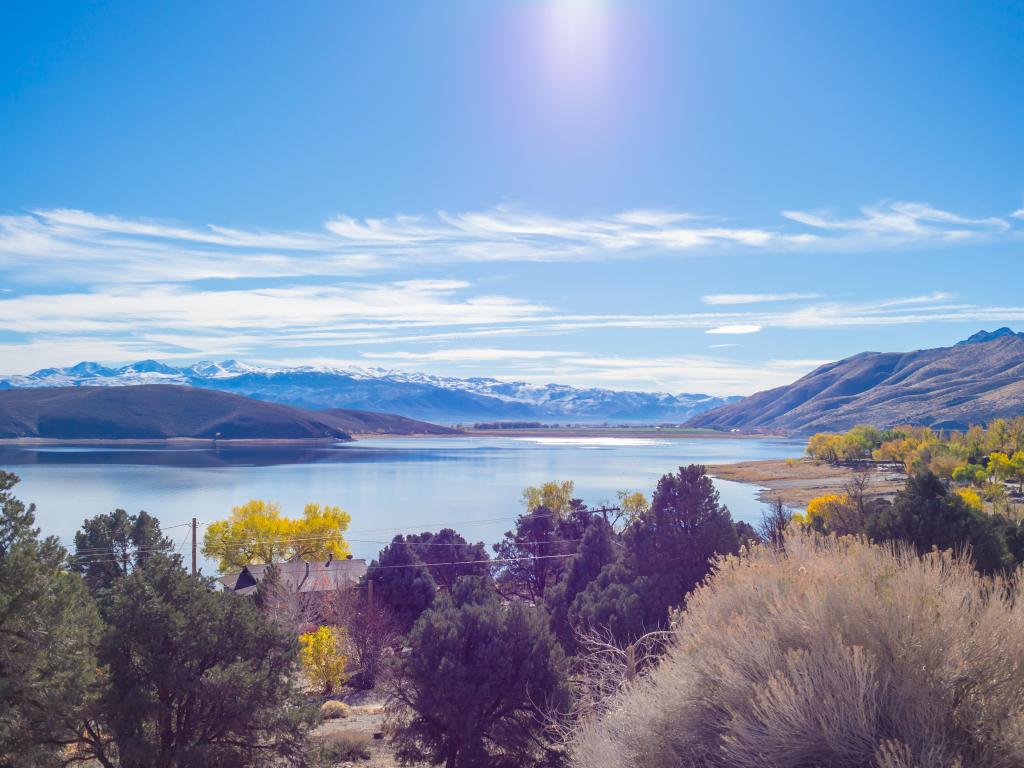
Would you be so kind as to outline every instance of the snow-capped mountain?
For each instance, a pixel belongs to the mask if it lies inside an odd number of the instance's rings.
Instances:
[[[0,376],[0,389],[76,386],[116,386],[146,384],[175,384],[236,393],[271,402],[316,409],[345,408],[388,412],[423,420],[447,423],[514,419],[550,422],[680,422],[709,409],[740,399],[694,394],[651,393],[575,387],[567,385],[501,381],[489,378],[458,378],[376,368],[338,368],[307,366],[287,368],[252,366],[234,360],[198,362],[190,366],[174,367],[150,359],[119,367],[108,367],[91,361],[65,368],[45,368],[28,375]]]

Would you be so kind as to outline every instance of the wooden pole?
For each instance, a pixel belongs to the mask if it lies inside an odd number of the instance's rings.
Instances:
[[[372,579],[368,578],[367,581],[367,602],[368,608],[372,610],[373,606],[373,587],[374,583]]]
[[[197,571],[197,519],[193,516],[191,523],[192,532],[191,559],[191,571],[192,575],[196,575]]]

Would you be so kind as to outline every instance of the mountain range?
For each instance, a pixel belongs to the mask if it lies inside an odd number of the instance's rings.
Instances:
[[[783,431],[793,433],[847,429],[861,422],[883,427],[914,423],[938,428],[961,429],[997,418],[1024,415],[1024,333],[1016,333],[1007,327],[993,331],[981,331],[952,346],[901,353],[866,352],[820,367],[791,384],[755,394],[738,402],[709,411],[691,419],[687,426],[727,430]]]
[[[251,366],[231,359],[220,362],[204,361],[178,368],[150,359],[119,367],[108,367],[91,361],[64,368],[46,368],[30,374],[0,377],[0,389],[122,386],[152,384],[176,384],[238,394],[269,402],[311,409],[341,408],[388,412],[426,421],[452,423],[509,419],[551,422],[598,423],[606,421],[627,422],[681,422],[711,408],[737,401],[738,397],[717,397],[701,394],[676,394],[623,391],[552,384],[501,381],[490,378],[456,378],[376,368],[286,367]]]
[[[312,411],[199,388],[160,384],[132,386],[31,388],[0,392],[0,439],[38,438],[60,440],[146,440],[180,438],[238,440],[301,440],[318,439],[349,440],[352,434],[449,434],[454,430],[387,414],[335,409]]]

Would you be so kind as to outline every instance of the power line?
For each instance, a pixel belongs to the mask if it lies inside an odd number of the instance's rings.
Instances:
[[[383,566],[379,565],[369,565],[368,571],[383,569],[414,568],[424,568],[428,569],[441,566],[457,566],[479,564],[493,565],[494,564],[518,561],[575,557],[576,553],[517,557],[513,558],[500,558],[484,560],[462,561],[439,563],[432,563],[388,565]]]

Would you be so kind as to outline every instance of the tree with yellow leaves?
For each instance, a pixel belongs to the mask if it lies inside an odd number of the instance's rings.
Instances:
[[[561,519],[569,513],[574,490],[574,484],[572,480],[546,482],[539,486],[533,486],[525,488],[522,493],[523,501],[528,513],[531,513],[539,507],[545,507],[557,519]]]
[[[314,631],[300,635],[300,657],[303,671],[310,685],[319,688],[324,695],[329,695],[347,681],[346,667],[348,660],[346,652],[347,634],[343,627],[321,626]]]
[[[647,513],[650,508],[650,503],[645,495],[639,491],[631,492],[627,490],[620,490],[617,494],[621,517],[627,525]]]
[[[955,488],[954,493],[961,498],[968,507],[977,511],[983,511],[983,503],[982,498],[978,491],[971,487]]]
[[[289,518],[282,516],[279,504],[258,500],[253,500],[233,509],[229,518],[210,524],[204,538],[203,553],[208,557],[217,558],[221,572],[255,563],[270,563],[283,561],[294,557],[318,560],[333,556],[340,559],[351,553],[343,535],[352,517],[337,506],[306,504],[301,518]]]
[[[802,524],[814,526],[816,522],[828,527],[838,510],[848,504],[849,498],[847,494],[826,494],[815,498],[810,501],[804,513],[794,514],[793,520]]]

